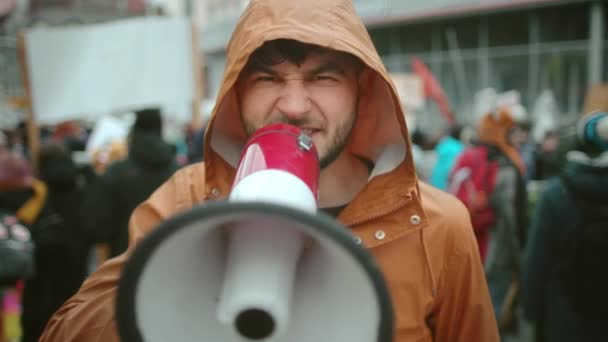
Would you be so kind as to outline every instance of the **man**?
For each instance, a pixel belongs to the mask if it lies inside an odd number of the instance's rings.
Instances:
[[[309,133],[317,147],[322,166],[319,207],[335,215],[377,259],[383,270],[394,301],[396,320],[395,341],[498,341],[496,324],[475,241],[465,208],[454,199],[416,180],[406,125],[397,94],[361,20],[357,17],[351,2],[344,0],[253,0],[247,7],[228,46],[225,76],[205,138],[204,162],[182,169],[135,211],[131,220],[130,251],[104,265],[56,315],[48,326],[42,341],[117,341],[113,302],[121,268],[135,245],[163,219],[203,201],[226,198],[229,194],[240,152],[249,135],[267,124],[281,122],[297,125]]]
[[[78,170],[68,150],[63,144],[53,143],[41,146],[38,156],[38,176],[48,190],[48,195],[43,208],[36,222],[30,226],[35,245],[35,275],[26,280],[22,300],[22,315],[21,320],[23,335],[22,342],[38,341],[48,321],[56,310],[70,297],[76,293],[86,277],[87,267],[87,257],[90,246],[82,230],[82,220],[80,208],[82,201],[82,189],[78,182]]]
[[[509,135],[516,124],[507,110],[500,110],[496,113],[489,113],[483,117],[478,127],[478,143],[486,147],[488,160],[495,164],[497,168],[494,179],[485,179],[486,183],[494,184],[489,193],[489,204],[494,211],[495,219],[489,229],[489,245],[485,262],[486,275],[496,315],[505,333],[514,325],[513,308],[517,277],[519,273],[520,262],[525,235],[527,212],[526,189],[524,183],[525,165],[516,147],[509,142]]]
[[[160,111],[156,109],[145,109],[137,112],[136,117],[129,136],[128,158],[112,163],[87,191],[86,197],[83,208],[84,215],[87,219],[85,223],[85,231],[98,243],[108,243],[110,247],[110,256],[114,257],[124,252],[128,245],[128,226],[129,218],[135,207],[147,198],[176,171],[177,167],[172,148],[162,140],[162,120]]]
[[[535,324],[537,337],[536,341],[605,341],[608,336],[605,328],[608,321],[608,296],[604,290],[607,272],[604,263],[608,255],[608,170],[608,112],[597,112],[586,115],[578,120],[576,137],[561,174],[549,180],[535,209],[530,229],[530,236],[524,260],[522,282],[523,306],[526,317]]]

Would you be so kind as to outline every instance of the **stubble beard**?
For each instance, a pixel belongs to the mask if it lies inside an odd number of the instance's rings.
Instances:
[[[346,146],[350,138],[352,131],[357,119],[357,110],[350,116],[349,121],[337,128],[334,136],[324,155],[319,157],[320,170],[323,170],[334,162],[340,155]],[[248,138],[252,136],[256,131],[267,125],[280,123],[292,125],[297,127],[301,127],[309,124],[309,120],[274,120],[271,122],[266,123],[260,127],[256,127],[246,121],[241,112],[241,120]]]

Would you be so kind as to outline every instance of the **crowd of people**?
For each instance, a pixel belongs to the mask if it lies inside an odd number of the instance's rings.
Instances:
[[[7,228],[7,218],[13,216],[30,232],[34,247],[32,251],[34,271],[22,279],[12,279],[1,276],[5,297],[22,298],[13,312],[19,315],[20,327],[15,319],[8,319],[3,330],[6,338],[20,336],[20,341],[38,341],[46,324],[54,312],[77,291],[86,277],[102,262],[125,251],[128,239],[127,227],[131,212],[179,168],[174,147],[162,139],[162,115],[158,109],[143,109],[136,112],[136,118],[131,128],[125,153],[120,153],[121,149],[110,147],[109,159],[102,163],[87,162],[81,163],[73,156],[83,152],[89,136],[86,129],[77,123],[71,122],[44,129],[41,134],[41,146],[36,159],[32,161],[24,124],[17,129],[4,131],[0,136],[0,219]],[[5,307],[3,317],[13,317]],[[7,259],[10,254],[2,253]]]
[[[529,142],[530,123],[518,122],[508,107],[493,106],[468,130],[452,124],[444,135],[433,143],[420,132],[409,132],[399,98],[364,26],[350,1],[294,1],[256,0],[246,8],[229,43],[225,76],[207,129],[192,135],[189,165],[179,165],[175,148],[162,140],[162,115],[158,109],[139,110],[124,153],[103,169],[77,163],[71,156],[86,143],[87,129],[61,126],[43,135],[39,153],[33,159],[24,128],[0,135],[0,207],[3,211],[0,238],[36,246],[19,250],[26,266],[28,252],[33,257],[33,269],[21,267],[17,276],[0,278],[6,294],[22,293],[22,341],[119,341],[113,310],[121,268],[138,242],[166,218],[205,201],[225,199],[229,195],[239,155],[248,137],[267,124],[287,123],[308,131],[318,151],[321,168],[318,208],[349,228],[356,240],[374,256],[384,275],[394,306],[394,341],[498,341],[516,333],[523,319],[534,323],[537,341],[602,341],[607,338],[601,327],[608,321],[608,297],[602,292],[607,275],[602,262],[608,249],[608,208],[608,92],[604,85],[594,89],[575,128],[549,131],[538,145]],[[107,246],[107,261],[91,266],[92,255],[100,244]],[[20,234],[14,223],[23,225],[32,235]]]
[[[473,139],[463,139],[463,128],[455,125],[435,142],[417,131],[418,175],[435,186],[456,196],[468,209],[477,240],[501,336],[518,335],[522,321],[532,323],[535,341],[599,341],[607,338],[601,327],[608,317],[597,287],[607,275],[600,263],[605,257],[608,220],[608,168],[606,162],[608,150],[608,85],[597,85],[590,89],[580,118],[560,127],[544,132],[542,140],[537,143],[532,139],[530,122],[516,119],[508,107],[491,109],[477,124]],[[585,230],[589,220],[596,227],[591,238]],[[586,300],[578,297],[590,295]]]

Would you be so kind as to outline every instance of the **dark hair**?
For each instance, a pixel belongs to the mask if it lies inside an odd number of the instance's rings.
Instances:
[[[75,186],[78,173],[78,170],[72,158],[71,153],[67,146],[61,143],[50,143],[41,146],[38,158],[38,171],[40,179],[44,181],[49,188],[54,189],[70,189]]]
[[[462,126],[458,124],[455,124],[451,126],[449,130],[449,135],[453,138],[457,140],[460,140],[461,138],[463,128]]]
[[[312,54],[326,54],[332,52],[336,53],[346,61],[353,62],[357,70],[361,70],[363,63],[355,56],[345,52],[337,51],[317,45],[305,43],[299,41],[288,39],[278,39],[265,42],[262,46],[253,52],[244,70],[254,69],[258,66],[273,66],[285,62],[300,65]]]
[[[412,143],[421,147],[423,147],[427,142],[427,137],[425,133],[420,130],[417,129],[412,133],[411,138]]]

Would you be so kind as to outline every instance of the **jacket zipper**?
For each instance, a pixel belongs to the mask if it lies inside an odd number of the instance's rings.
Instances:
[[[394,205],[390,207],[386,210],[376,214],[368,216],[362,219],[352,222],[343,225],[349,228],[353,228],[355,226],[386,216],[394,213],[406,207],[411,199],[411,195],[409,195],[400,200]]]

